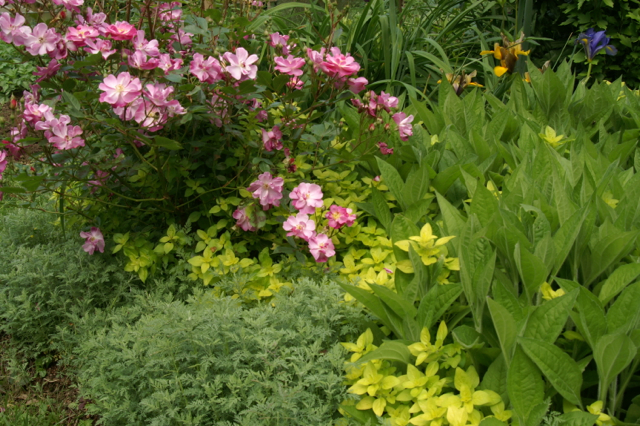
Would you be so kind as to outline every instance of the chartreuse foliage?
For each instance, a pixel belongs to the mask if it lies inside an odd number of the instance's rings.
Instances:
[[[501,397],[487,407],[503,402],[492,421],[507,421],[505,409],[519,425],[538,426],[550,410],[563,413],[558,420],[585,425],[640,421],[637,369],[640,364],[640,246],[638,240],[640,225],[640,151],[637,145],[640,132],[640,96],[619,82],[589,86],[577,82],[565,63],[557,71],[530,69],[531,84],[514,76],[503,100],[477,90],[460,99],[445,82],[440,89],[439,102],[428,107],[413,98],[414,112],[427,130],[415,128],[413,137],[387,162],[370,163],[369,168],[378,167],[388,191],[375,190],[364,208],[388,231],[395,258],[394,285],[342,286],[380,320],[382,334],[375,330],[346,347],[358,355],[347,366],[347,376],[354,385],[349,392],[363,396],[347,412],[365,423],[367,412],[390,419],[393,425],[425,424],[424,419],[452,425],[481,422],[473,407],[467,406],[465,423],[460,420],[454,399],[443,397],[439,391],[464,394],[456,384],[459,371],[471,376],[470,369],[479,373],[479,389],[494,392]],[[443,320],[452,331],[439,345],[456,347],[461,355],[460,365],[429,367],[412,348],[413,341],[431,347],[428,337]],[[444,378],[443,387],[421,400],[415,395],[402,399],[403,386],[395,378],[404,374]],[[368,265],[356,259],[347,265],[352,278]],[[448,283],[438,278],[447,264],[454,266]],[[426,204],[414,213],[412,206],[424,200]]]

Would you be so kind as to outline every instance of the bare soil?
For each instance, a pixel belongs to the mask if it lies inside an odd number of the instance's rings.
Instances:
[[[12,370],[12,362],[15,370],[15,355],[11,350],[11,341],[10,336],[2,335],[0,339],[0,417],[4,416],[8,420],[18,416],[24,421],[26,415],[32,422],[37,421],[39,426],[59,425],[64,426],[92,425],[96,423],[97,417],[86,414],[85,406],[89,402],[78,396],[78,391],[73,381],[66,370],[54,362],[43,371],[38,372],[34,362],[29,360],[25,369],[20,368],[18,373]],[[50,423],[51,419],[55,419],[55,423]]]

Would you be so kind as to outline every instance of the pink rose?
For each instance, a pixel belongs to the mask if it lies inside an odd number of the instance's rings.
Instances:
[[[90,232],[81,232],[79,237],[86,238],[86,243],[82,246],[84,251],[92,255],[96,249],[100,252],[104,254],[105,243],[104,238],[99,228],[92,227]]]
[[[310,252],[316,261],[320,263],[325,262],[331,257],[335,255],[335,249],[333,243],[330,238],[326,235],[321,233],[314,236],[309,239],[309,248]]]
[[[315,208],[322,207],[323,205],[323,194],[319,185],[306,183],[303,182],[298,185],[290,194],[293,206],[302,213],[307,214],[311,214],[315,213]]]
[[[263,210],[267,210],[272,206],[279,206],[282,195],[282,190],[284,182],[284,178],[278,177],[274,178],[268,171],[258,176],[258,180],[253,182],[247,189],[248,191],[252,192],[253,198],[260,200],[260,204],[263,206]]]

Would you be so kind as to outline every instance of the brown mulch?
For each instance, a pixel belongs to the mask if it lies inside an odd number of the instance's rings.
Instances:
[[[0,104],[0,140],[4,139],[8,139],[10,130],[13,126],[13,121],[10,117],[14,111],[10,107],[9,102],[4,104]]]
[[[17,383],[9,368],[9,363],[6,355],[11,344],[11,337],[3,334],[0,338],[0,403],[7,406],[0,407],[0,412],[4,412],[12,406],[38,406],[48,402],[50,410],[64,416],[64,421],[55,424],[63,426],[77,426],[81,420],[92,419],[91,424],[95,424],[99,417],[86,414],[85,406],[89,401],[79,397],[77,388],[66,372],[64,367],[61,367],[55,362],[48,366],[44,375],[36,374],[37,370],[33,361],[29,361],[27,369],[29,383]],[[19,378],[24,382],[24,378]]]

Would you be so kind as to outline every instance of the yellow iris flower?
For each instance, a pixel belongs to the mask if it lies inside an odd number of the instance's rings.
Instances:
[[[494,73],[499,77],[508,72],[513,73],[517,61],[521,55],[528,56],[530,51],[523,51],[521,48],[524,38],[524,33],[521,33],[521,37],[513,42],[511,42],[502,34],[503,45],[501,47],[499,43],[494,43],[494,50],[483,51],[479,53],[482,55],[493,54],[494,58],[500,61],[500,65],[494,67]]]

